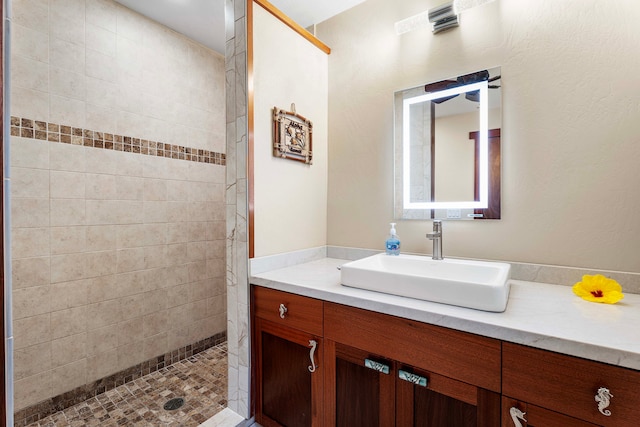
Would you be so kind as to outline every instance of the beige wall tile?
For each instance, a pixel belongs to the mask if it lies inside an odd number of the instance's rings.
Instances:
[[[84,172],[86,169],[85,147],[65,144],[50,144],[50,166],[52,171],[65,171]]]
[[[86,99],[87,103],[99,106],[111,108],[115,108],[118,90],[117,84],[92,77],[86,77],[87,98]],[[102,128],[92,128],[95,130],[99,130]]]
[[[66,124],[71,126],[83,128],[85,127],[86,116],[85,111],[85,101],[62,96],[51,94],[50,97],[50,121],[54,123]]]
[[[52,7],[51,10],[51,18],[49,22],[49,33],[50,37],[73,43],[79,45],[84,46],[84,22],[73,18],[75,13],[71,13],[71,14],[57,10]],[[67,3],[78,3],[78,9],[80,9],[80,2],[77,0],[72,0]],[[82,2],[81,10],[84,12],[84,2]],[[54,0],[61,4],[63,1]]]
[[[64,97],[71,98],[82,101],[85,101],[86,97],[86,79],[84,74],[75,73],[68,70],[55,67],[50,67],[49,72],[49,77],[50,93]]]
[[[86,253],[76,253],[74,254],[68,254],[53,256],[51,258],[51,283],[66,282],[78,280],[85,278],[85,269]]]
[[[181,328],[173,328],[168,331],[168,345],[169,349],[175,349],[183,347],[191,343],[189,333],[188,327]]]
[[[87,170],[88,171],[95,174],[108,174],[112,175],[116,174],[118,160],[122,153],[110,150],[92,149],[87,152],[86,160]]]
[[[167,192],[167,200],[172,201],[188,201],[188,191],[186,187],[188,185],[185,181],[171,180],[166,180]]]
[[[159,289],[145,293],[143,312],[146,315],[163,310],[167,308],[167,289]]]
[[[109,351],[116,348],[118,346],[119,326],[118,322],[101,328],[88,331],[87,336],[87,355],[89,356]]]
[[[220,240],[225,239],[226,225],[225,221],[220,221],[208,222],[206,240]]]
[[[13,24],[21,25],[44,33],[48,33],[49,17],[48,4],[48,0],[12,0],[12,20]]]
[[[188,264],[189,274],[189,281],[192,282],[204,280],[207,278],[207,261],[198,261],[196,262],[191,262]]]
[[[141,339],[139,342],[136,342],[122,346],[117,349],[117,361],[119,370],[123,370],[129,367],[134,366],[139,363],[145,361],[143,349],[144,349],[143,342]]]
[[[142,28],[143,22],[138,14],[124,7],[119,7],[117,10],[117,30],[118,36],[124,37],[139,44],[141,44],[143,40],[143,33]]]
[[[48,171],[41,169],[15,167],[11,167],[11,193],[12,197],[27,198],[49,198],[49,177]]]
[[[81,359],[69,364],[60,366],[52,370],[52,394],[56,396],[86,384],[87,380],[87,359]]]
[[[49,228],[16,228],[11,231],[12,258],[15,259],[33,257],[49,256],[50,252],[50,243]]]
[[[89,129],[95,129],[103,132],[112,133],[116,133],[117,127],[117,123],[115,111],[113,108],[100,106],[88,103],[86,105],[86,127]],[[105,151],[103,150],[95,150],[98,151]]]
[[[50,303],[51,311],[57,311],[84,306],[88,303],[88,280],[78,280],[78,281],[55,283],[50,285],[51,290],[50,295]]]
[[[144,337],[144,317],[137,317],[135,318],[121,322],[117,324],[118,330],[118,345],[119,347],[127,345],[131,345],[137,343],[141,344]]]
[[[156,246],[148,246],[144,247],[144,269],[153,269],[165,266],[166,264],[166,254],[167,250],[166,245],[160,245]]]
[[[13,319],[21,319],[49,313],[51,305],[50,298],[51,286],[45,285],[46,286],[30,287],[13,290],[12,295]]]
[[[167,268],[167,286],[174,286],[189,283],[188,268],[188,264],[183,264],[181,265],[177,265]]]
[[[86,50],[86,76],[109,82],[117,82],[117,68],[113,56],[106,53],[90,50]]]
[[[181,243],[185,243],[189,241],[189,223],[185,222],[178,223],[167,223],[167,239],[166,243],[169,244]]]
[[[151,224],[143,224],[144,236],[143,242],[145,246],[163,245],[167,243],[167,228],[168,224],[164,223],[155,223]]]
[[[86,226],[70,226],[68,227],[51,227],[51,255],[57,255],[82,252],[86,250]]]
[[[161,355],[165,353],[169,350],[168,347],[167,332],[163,332],[163,333],[149,337],[145,338],[143,344],[143,353],[145,360],[154,357]]]
[[[142,293],[146,291],[147,285],[145,282],[145,271],[134,271],[132,272],[124,273],[116,275],[116,281],[118,288],[118,295],[125,296],[129,296]],[[139,312],[138,315],[142,315]]]
[[[69,21],[81,23],[84,22],[85,16],[85,0],[50,0],[49,5],[52,14],[54,14],[66,17]]]
[[[154,268],[142,271],[144,292],[154,291],[152,290],[162,289],[167,287],[168,275],[169,268],[162,266],[158,268]]]
[[[130,248],[128,249],[121,249],[117,251],[117,272],[121,273],[133,271],[145,269],[144,248]]]
[[[117,196],[118,200],[136,200],[143,201],[143,179],[139,177],[129,176],[117,176],[116,179]]]
[[[167,222],[168,215],[167,214],[167,202],[161,201],[143,201],[143,217],[145,223],[156,223],[160,222],[162,223]]]
[[[105,377],[118,371],[118,365],[117,350],[114,349],[104,353],[100,353],[87,357],[87,381],[94,381]]]
[[[51,366],[54,368],[82,359],[86,357],[87,335],[86,333],[80,333],[51,341]]]
[[[116,174],[124,176],[137,177],[143,177],[143,161],[145,157],[151,157],[149,156],[143,156],[135,154],[123,153],[116,153],[120,155],[118,157]],[[140,188],[142,188],[142,182],[140,182]]]
[[[52,38],[49,43],[49,62],[51,66],[60,68],[75,72],[77,70],[83,70],[85,67],[85,50],[83,46],[57,38]],[[74,124],[64,122],[60,124],[67,124],[72,125]]]
[[[78,307],[51,313],[51,332],[50,339],[54,340],[72,335],[76,335],[85,332],[88,320],[94,318],[95,313],[91,313],[91,316],[88,315],[87,306]]]
[[[101,53],[111,57],[116,57],[116,34],[114,31],[110,31],[100,26],[88,23],[86,26],[86,44],[87,48]]]
[[[85,199],[51,199],[50,204],[50,213],[51,211],[50,223],[52,227],[61,226],[78,226],[86,224],[86,204]]]
[[[121,308],[121,320],[130,320],[141,317],[144,311],[145,297],[146,296],[142,293],[126,296],[118,300]]]
[[[116,249],[116,231],[118,226],[112,225],[95,225],[86,227],[86,249],[89,251],[99,251],[112,250]]]
[[[114,175],[86,173],[86,195],[87,199],[115,200],[117,195],[116,188],[116,176]]]
[[[119,224],[129,224],[142,223],[143,212],[142,211],[142,202],[133,201],[107,200],[86,200],[87,212],[87,225],[94,225]]]
[[[166,332],[168,324],[166,315],[163,310],[158,312],[152,313],[144,316],[143,321],[143,333],[145,338],[156,335],[161,333]]]
[[[16,23],[11,26],[12,38],[12,55],[19,55],[47,63],[49,62],[49,41],[48,34],[39,30],[32,29]],[[16,114],[13,110],[11,114]]]
[[[71,172],[67,171],[51,170],[50,174],[51,188],[51,198],[61,198],[68,199],[85,198],[85,174],[81,172]]]
[[[207,259],[224,259],[226,250],[226,240],[216,240],[214,241],[206,241],[206,255]]]
[[[219,315],[226,314],[226,295],[217,295],[219,296],[212,297],[207,299],[207,317]]]
[[[36,199],[30,198],[13,198],[11,206],[11,227],[49,227],[49,198],[40,198]]]
[[[50,282],[50,257],[39,257],[35,258],[12,259],[12,286],[14,290],[27,287],[48,285]]]
[[[11,114],[20,117],[29,117],[35,120],[49,121],[49,93],[18,87],[13,87],[11,90]]]
[[[190,284],[182,284],[167,288],[167,296],[168,308],[179,306],[185,304],[189,303],[189,292]]]
[[[117,246],[118,249],[141,247],[145,245],[145,226],[142,224],[132,224],[130,225],[120,225],[116,226]]]
[[[148,201],[163,201],[167,200],[167,180],[146,178],[144,180],[144,187],[143,200]]]
[[[207,230],[208,222],[188,222],[188,242],[194,242],[205,241],[207,237]]]
[[[10,143],[11,153],[11,157],[10,161],[12,167],[18,167],[44,169],[49,169],[49,147],[50,143],[43,141],[36,140],[28,138],[15,137],[11,137]]]
[[[115,249],[110,251],[92,252],[86,254],[85,277],[93,277],[111,275],[115,274],[117,266],[116,263],[117,257]]]
[[[188,262],[192,262],[201,261],[206,259],[206,242],[202,241],[198,241],[194,242],[189,242],[187,246],[187,250]]]
[[[51,378],[52,376],[51,371],[46,371],[14,382],[14,412],[39,402],[51,396]]]
[[[166,202],[166,221],[172,223],[189,221],[187,220],[191,219],[189,209],[189,202],[176,201],[178,202]]]
[[[51,369],[52,346],[50,342],[44,342],[46,343],[39,344],[14,351],[14,380],[20,380]]]
[[[188,263],[188,254],[187,250],[188,246],[186,243],[175,244],[167,245],[167,255],[166,259],[168,265],[180,265]]]
[[[11,87],[20,87],[39,91],[48,92],[49,90],[49,66],[47,63],[18,55],[13,55],[12,60]]]
[[[51,318],[49,313],[40,315],[27,318],[14,320],[14,346],[15,350],[46,342],[50,340],[51,332]]]
[[[207,259],[206,264],[206,274],[207,278],[223,277],[225,274],[225,263],[224,259]]]
[[[101,302],[121,297],[121,287],[119,286],[118,279],[121,276],[111,275],[109,276],[103,276],[87,279],[87,302],[90,304]]]
[[[102,328],[106,326],[115,324],[123,319],[121,315],[122,311],[121,307],[117,300],[109,300],[93,304],[90,304],[87,308],[91,315],[87,320],[86,327],[87,331],[93,331],[91,330]]]
[[[117,4],[109,0],[86,0],[86,18],[88,22],[108,30],[112,32],[116,32],[117,12]]]

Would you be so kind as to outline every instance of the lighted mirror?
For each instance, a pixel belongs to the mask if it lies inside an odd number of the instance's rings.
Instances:
[[[500,67],[487,70],[482,70],[400,91],[394,93],[395,150],[395,217],[399,219],[500,219],[500,145],[501,123],[501,76]]]

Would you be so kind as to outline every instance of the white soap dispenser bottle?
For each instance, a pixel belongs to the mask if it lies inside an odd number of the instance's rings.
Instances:
[[[396,256],[400,254],[400,241],[397,234],[395,227],[396,223],[390,223],[391,226],[389,238],[386,241],[386,255],[394,255]]]

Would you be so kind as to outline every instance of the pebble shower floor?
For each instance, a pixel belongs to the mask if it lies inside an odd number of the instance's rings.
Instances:
[[[193,427],[197,426],[225,408],[227,404],[227,346],[226,342],[201,352],[191,357],[127,383],[27,426],[30,427],[114,427],[118,426],[151,427]],[[168,411],[163,408],[166,402],[177,397],[184,398],[185,404],[178,409]]]

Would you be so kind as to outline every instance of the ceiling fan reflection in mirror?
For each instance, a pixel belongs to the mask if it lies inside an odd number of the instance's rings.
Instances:
[[[457,77],[456,80],[445,80],[424,85],[426,94],[454,88],[484,81],[491,83],[500,80],[501,76],[499,75],[491,77],[489,71],[483,70]],[[479,90],[465,92],[465,98],[470,101],[475,102],[479,102]],[[458,94],[431,100],[435,103],[439,104],[454,98],[458,96]],[[501,87],[500,85],[493,85],[489,84],[488,89],[497,89]]]

